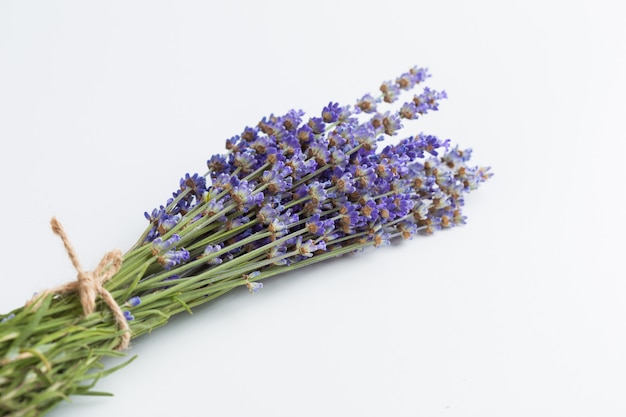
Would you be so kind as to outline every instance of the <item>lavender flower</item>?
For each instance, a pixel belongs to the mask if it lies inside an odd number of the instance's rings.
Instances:
[[[311,239],[304,241],[303,242],[301,237],[298,237],[295,246],[295,250],[297,254],[303,257],[312,257],[314,254],[314,252],[319,250],[324,251],[326,250],[326,245],[323,240],[316,243]]]
[[[190,259],[190,255],[188,251],[184,249],[178,250],[172,250],[165,253],[157,258],[158,262],[167,270],[171,269],[177,265],[181,264]]]
[[[232,187],[230,194],[232,200],[237,204],[237,211],[244,212],[256,205],[260,205],[263,201],[264,197],[262,192],[255,192],[255,184],[244,180],[236,186]]]
[[[332,102],[322,109],[322,118],[325,123],[333,123],[337,121],[342,112],[342,110],[338,103],[332,103]]]
[[[0,323],[4,323],[14,318],[16,314],[12,313],[4,317],[0,320]]]
[[[222,245],[207,245],[202,253],[199,257],[205,258],[210,265],[218,265],[222,263],[222,259],[218,256],[212,255],[222,250]]]
[[[263,283],[259,282],[247,282],[246,285],[250,292],[251,293],[256,293],[261,289],[263,288]]]
[[[253,152],[247,152],[241,153],[239,152],[235,154],[233,165],[238,168],[240,168],[243,173],[249,173],[253,171],[256,165],[256,161]]]
[[[367,113],[372,113],[376,112],[377,105],[380,101],[372,96],[372,95],[368,93],[363,96],[362,98],[357,101],[356,105],[357,111],[361,111]]]
[[[151,245],[152,247],[152,253],[156,255],[166,251],[172,247],[181,239],[180,235],[174,234],[168,239],[164,240],[160,237],[153,240]]]
[[[135,307],[141,304],[141,298],[138,296],[132,296],[126,303],[126,305],[130,307]]]

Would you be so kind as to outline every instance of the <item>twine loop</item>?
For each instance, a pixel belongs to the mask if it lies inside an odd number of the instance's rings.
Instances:
[[[74,292],[78,293],[85,317],[95,312],[96,300],[98,294],[111,311],[119,328],[123,331],[120,342],[115,350],[124,350],[129,346],[131,335],[130,328],[122,310],[109,291],[102,286],[120,269],[123,258],[121,250],[114,250],[106,253],[94,271],[84,271],[79,261],[78,257],[61,224],[54,216],[51,220],[52,231],[61,238],[67,253],[77,273],[77,279],[44,292],[36,297],[40,300],[50,294],[62,294]]]

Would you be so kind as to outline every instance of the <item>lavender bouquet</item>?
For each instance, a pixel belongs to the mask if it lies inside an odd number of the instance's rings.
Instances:
[[[379,96],[366,94],[350,107],[331,102],[316,116],[305,118],[304,111],[292,110],[282,116],[271,115],[226,141],[227,154],[210,157],[206,175],[186,174],[167,203],[145,214],[149,226],[127,252],[108,252],[94,271],[84,271],[65,231],[56,219],[52,220],[53,231],[59,235],[78,274],[77,280],[40,293],[25,305],[0,316],[0,416],[40,416],[71,395],[106,395],[93,390],[97,380],[120,367],[104,369],[102,358],[123,355],[131,340],[167,323],[173,315],[188,311],[243,285],[253,294],[263,288],[262,279],[371,247],[387,246],[396,238],[406,239],[466,223],[462,211],[464,195],[492,176],[488,168],[467,165],[472,152],[430,135],[418,133],[385,145],[378,144],[401,134],[405,124],[437,109],[446,92],[423,87],[403,104],[400,98],[430,78],[426,69],[414,67],[394,80],[382,83]]]

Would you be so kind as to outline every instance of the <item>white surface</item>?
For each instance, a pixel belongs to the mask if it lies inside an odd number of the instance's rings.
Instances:
[[[95,265],[106,250],[130,246],[144,226],[143,212],[163,202],[185,172],[204,171],[206,158],[223,150],[223,141],[270,113],[281,113],[293,107],[315,114],[331,99],[347,104],[416,64],[431,68],[431,86],[447,89],[450,99],[416,128],[473,148],[475,162],[493,166],[495,177],[466,201],[467,226],[321,265],[269,281],[254,297],[240,290],[135,342],[130,353],[140,356],[131,366],[99,382],[98,389],[116,393],[114,398],[78,398],[57,408],[50,416],[175,415],[254,416],[624,416],[626,383],[626,287],[624,269],[624,100],[626,72],[623,23],[610,2],[552,1],[497,2],[362,1],[349,6],[338,1],[280,2],[233,1],[218,7],[202,1],[17,2],[0,2],[0,180],[2,229],[0,311],[8,311],[37,291],[74,278],[72,268],[47,223],[53,214],[63,222],[85,266]]]

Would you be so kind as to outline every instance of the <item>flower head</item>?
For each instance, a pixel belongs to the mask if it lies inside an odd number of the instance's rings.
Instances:
[[[190,259],[190,255],[188,251],[184,249],[180,249],[178,250],[171,250],[161,255],[157,258],[158,262],[167,270],[171,269],[177,265],[181,264]]]
[[[134,296],[127,300],[126,305],[130,307],[135,307],[141,304],[141,298],[138,296]]]
[[[259,282],[247,282],[246,285],[250,292],[251,293],[256,293],[261,289],[263,288],[263,283]]]
[[[327,106],[323,108],[322,113],[322,118],[325,123],[332,123],[338,120],[342,110],[338,103],[331,102]]]

